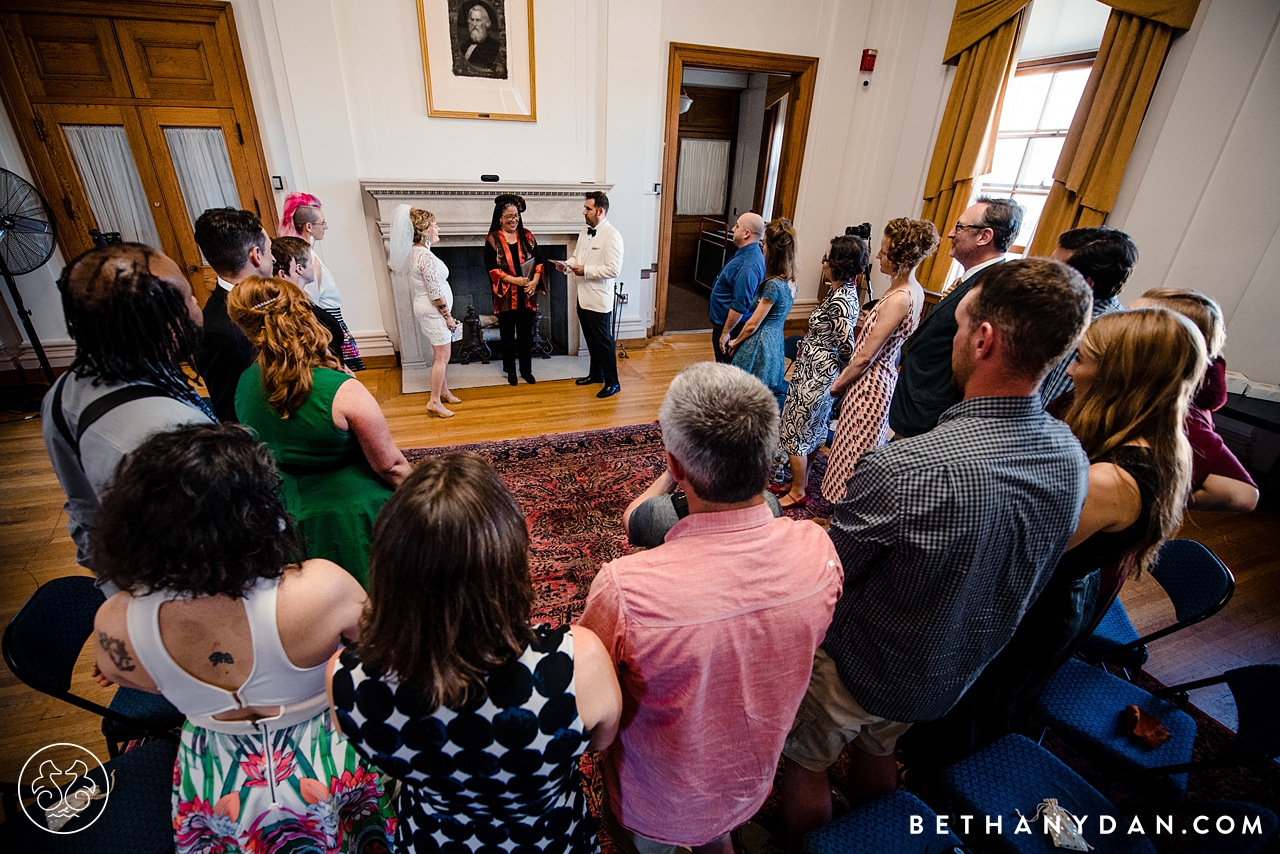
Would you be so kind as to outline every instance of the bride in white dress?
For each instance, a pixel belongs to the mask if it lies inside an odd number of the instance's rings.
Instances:
[[[440,417],[452,417],[455,413],[445,407],[445,403],[455,404],[462,402],[448,389],[447,366],[451,356],[451,345],[458,322],[451,314],[453,295],[448,282],[448,267],[429,249],[430,245],[439,241],[439,227],[434,214],[424,210],[401,204],[395,211],[392,223],[390,253],[393,269],[408,276],[412,295],[412,307],[418,328],[434,349],[430,378],[430,399],[427,405],[428,414]]]

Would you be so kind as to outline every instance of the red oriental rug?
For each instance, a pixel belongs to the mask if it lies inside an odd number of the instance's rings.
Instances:
[[[404,452],[411,463],[436,455],[466,450],[482,455],[493,465],[526,513],[531,535],[532,573],[535,590],[534,620],[557,625],[580,616],[592,581],[602,564],[630,552],[620,520],[624,507],[662,472],[665,466],[660,428],[652,424],[426,449],[411,449]],[[1219,799],[1237,799],[1280,809],[1280,766],[1268,761],[1252,767],[1192,774],[1185,808],[1195,812],[1194,804]],[[1130,814],[1147,812],[1153,804],[1122,786],[1105,780],[1071,749],[1050,734],[1044,745],[1091,781],[1113,802]],[[1215,754],[1233,733],[1191,705],[1188,710],[1198,725],[1196,759]],[[793,518],[827,517],[831,508],[821,497],[820,485],[826,467],[826,454],[819,454],[811,470],[808,506],[787,512]],[[581,763],[591,812],[599,816],[602,786],[596,755],[588,752]],[[775,833],[782,831],[777,785],[756,820]],[[1159,852],[1179,852],[1181,839],[1154,839]],[[832,770],[833,783],[843,787],[848,763],[842,759]],[[602,829],[600,839],[603,854],[621,851]],[[1143,675],[1142,687],[1155,688],[1155,680]]]

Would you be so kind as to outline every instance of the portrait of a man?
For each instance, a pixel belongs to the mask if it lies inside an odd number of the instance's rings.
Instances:
[[[501,0],[490,3],[483,0],[456,0],[451,5],[453,74],[460,77],[507,78],[507,57],[506,30]]]

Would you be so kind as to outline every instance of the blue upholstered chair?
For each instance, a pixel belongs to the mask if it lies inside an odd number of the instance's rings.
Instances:
[[[1140,638],[1119,599],[1114,600],[1098,626],[1080,647],[1080,653],[1087,661],[1114,665],[1124,669],[1127,678],[1141,669],[1148,657],[1147,645],[1153,641],[1193,625],[1219,612],[1232,598],[1235,582],[1231,571],[1207,548],[1194,540],[1172,539],[1163,545],[1151,574],[1168,595],[1175,608],[1176,622]]]
[[[1103,670],[1071,658],[1048,680],[1032,704],[1031,716],[1055,732],[1058,736],[1107,772],[1118,775],[1150,773],[1159,768],[1178,767],[1191,761],[1196,732],[1196,722],[1177,706]],[[1126,734],[1122,713],[1131,704],[1160,718],[1172,737],[1162,745],[1153,749],[1140,744]],[[1156,784],[1158,794],[1179,799],[1186,793],[1187,773],[1174,773]]]
[[[185,717],[162,696],[119,686],[109,706],[105,707],[70,692],[72,675],[80,653],[93,631],[94,615],[106,599],[91,577],[71,576],[51,580],[37,589],[10,622],[3,635],[3,657],[13,674],[30,687],[103,717],[103,733],[107,740],[109,755],[115,757],[122,742],[148,735],[169,738],[169,731],[182,724]]]
[[[805,854],[947,854],[965,850],[959,837],[948,830],[942,834],[937,833],[937,814],[916,797],[904,791],[895,791],[847,813],[840,818],[808,834],[803,840],[802,849]],[[921,832],[914,835],[911,831],[913,817],[919,817]]]
[[[104,769],[111,786],[106,806],[91,825],[77,830],[77,819],[72,819],[57,836],[37,827],[25,816],[7,812],[4,824],[0,826],[0,849],[16,852],[46,852],[50,854],[155,854],[172,853],[175,847],[171,800],[177,746],[169,741],[155,740],[123,753],[91,772],[100,788],[105,788]]]
[[[1011,733],[942,772],[939,785],[954,805],[950,825],[960,827],[959,816],[974,815],[967,838],[983,850],[1013,854],[1048,854],[1057,850],[1043,831],[1043,820],[1032,820],[1038,805],[1049,797],[1078,818],[1087,817],[1082,834],[1099,854],[1154,854],[1155,848],[1145,836],[1126,834],[1131,819],[1121,813],[1092,786],[1046,750],[1021,735]],[[1016,833],[1019,812],[1026,817],[1034,833]],[[1100,831],[1102,816],[1111,817],[1116,831],[1105,835]]]

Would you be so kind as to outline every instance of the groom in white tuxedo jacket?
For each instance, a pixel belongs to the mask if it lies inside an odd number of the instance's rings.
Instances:
[[[577,286],[578,316],[590,354],[590,368],[588,376],[578,379],[577,385],[603,383],[604,387],[597,393],[597,398],[608,398],[619,392],[615,343],[612,333],[614,285],[623,261],[623,237],[607,220],[609,199],[602,191],[585,195],[583,212],[586,226],[579,234],[573,253],[565,262],[553,262],[561,271],[572,274]]]

